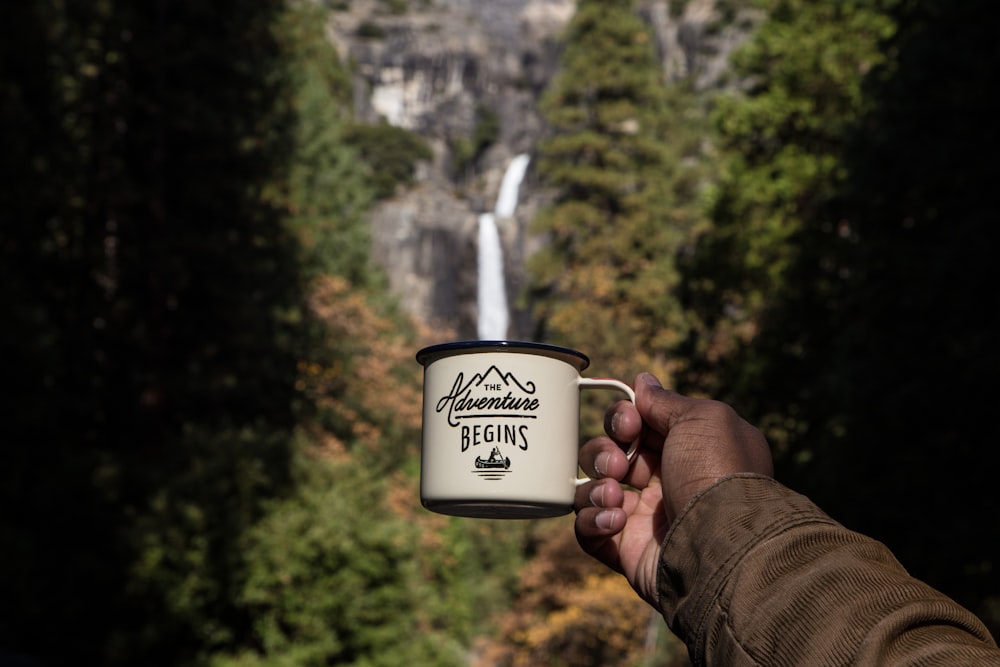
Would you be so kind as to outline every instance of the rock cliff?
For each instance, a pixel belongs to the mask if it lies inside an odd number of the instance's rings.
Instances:
[[[558,67],[560,35],[575,11],[575,0],[424,0],[407,3],[402,0],[353,0],[349,6],[333,13],[329,33],[343,60],[353,65],[355,113],[368,122],[388,122],[420,134],[432,146],[433,160],[420,167],[415,187],[378,206],[372,216],[374,260],[389,274],[390,284],[407,311],[428,324],[452,330],[460,338],[476,338],[477,227],[480,213],[492,211],[505,170],[517,154],[531,154],[546,130],[537,102]],[[652,0],[641,4],[641,13],[654,29],[667,80],[691,76],[702,89],[719,85],[729,52],[746,31],[746,21],[720,15],[715,0],[690,0],[672,11],[668,0]],[[515,305],[525,283],[525,261],[540,241],[528,233],[528,223],[547,199],[528,168],[514,215],[497,220],[503,246],[508,294]],[[532,319],[526,308],[512,305],[508,338],[532,338]]]

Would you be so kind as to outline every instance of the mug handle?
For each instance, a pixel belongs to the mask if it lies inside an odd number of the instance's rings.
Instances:
[[[624,393],[634,405],[636,401],[636,397],[633,389],[628,385],[620,381],[610,378],[586,378],[580,377],[577,383],[581,389],[589,387],[594,388],[616,389]],[[630,445],[626,453],[627,460],[631,463],[637,454],[642,438],[642,431],[640,434]],[[577,486],[590,482],[591,478],[583,477],[576,480]]]

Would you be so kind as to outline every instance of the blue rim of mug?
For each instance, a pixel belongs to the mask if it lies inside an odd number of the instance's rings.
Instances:
[[[426,347],[417,352],[416,357],[417,362],[426,367],[440,358],[461,354],[487,351],[536,354],[558,359],[574,366],[581,372],[589,366],[591,360],[585,354],[569,348],[542,343],[523,341],[489,340],[471,340],[438,344]]]

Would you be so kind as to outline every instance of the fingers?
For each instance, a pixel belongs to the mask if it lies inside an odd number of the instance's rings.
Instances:
[[[579,453],[579,465],[586,475],[594,480],[608,478],[623,482],[637,488],[644,488],[654,475],[658,475],[660,465],[658,453],[640,450],[630,463],[622,446],[610,438],[601,436],[593,439],[584,444]],[[630,402],[625,404],[631,406]]]
[[[635,405],[629,401],[622,400],[614,404],[607,412],[605,416],[605,432],[621,445],[627,446],[642,434],[642,419]]]
[[[626,494],[618,482],[612,479],[604,479],[591,482],[578,488],[574,507],[577,513],[575,524],[575,530],[578,542],[585,551],[600,558],[601,553],[615,536],[623,530],[627,522],[627,514],[623,507]],[[611,567],[616,567],[616,563],[612,560],[606,561]]]
[[[622,510],[625,494],[618,481],[628,474],[630,466],[624,451],[611,438],[599,437],[586,442],[580,451],[580,466],[594,481],[577,487],[574,508],[577,513],[576,532],[581,545],[592,553],[609,537],[622,530],[626,522],[626,513]]]
[[[625,496],[623,488],[614,480],[596,480],[588,484],[583,485],[577,489],[574,508],[578,513],[588,510],[593,509],[598,510],[622,509]],[[601,526],[602,529],[608,526]]]
[[[618,480],[622,480],[628,471],[629,463],[625,453],[617,443],[606,437],[597,437],[584,444],[579,453],[579,463],[586,475],[592,478],[612,478]]]
[[[578,542],[587,553],[598,556],[612,538],[623,530],[627,522],[626,512],[620,508],[601,509],[597,508],[586,508],[578,511],[574,526]],[[617,569],[616,564],[612,561],[605,561],[608,565]]]

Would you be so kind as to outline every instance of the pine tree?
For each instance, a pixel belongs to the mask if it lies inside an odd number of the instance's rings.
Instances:
[[[991,176],[998,135],[991,118],[988,77],[1000,54],[978,17],[986,3],[868,1],[826,4],[775,0],[767,3],[768,19],[736,62],[739,75],[754,83],[747,93],[720,105],[719,123],[725,175],[714,196],[713,229],[703,240],[688,296],[707,326],[688,351],[708,371],[688,386],[729,400],[765,429],[776,451],[780,477],[809,495],[845,524],[886,542],[910,571],[961,601],[997,628],[1000,587],[990,534],[975,517],[1000,513],[996,497],[982,493],[997,462],[995,425],[990,418],[1000,358],[996,351],[997,321],[984,301],[999,278],[987,237],[995,221]]]
[[[685,263],[685,302],[696,325],[688,344],[677,353],[692,360],[692,372],[685,381],[691,388],[721,397],[741,383],[740,372],[755,373],[760,360],[740,359],[722,371],[726,381],[718,383],[710,376],[719,363],[755,335],[767,309],[788,291],[803,287],[791,274],[802,259],[801,233],[815,233],[821,236],[813,246],[822,255],[807,260],[825,266],[819,288],[838,282],[836,254],[851,241],[839,221],[819,218],[818,213],[837,193],[847,175],[840,159],[845,140],[866,106],[861,87],[865,73],[885,61],[879,41],[891,35],[895,24],[872,2],[820,4],[791,0],[775,0],[764,5],[768,18],[733,59],[734,77],[747,83],[745,91],[717,97],[713,114],[717,139],[719,177],[707,197],[711,227],[703,233],[694,259]],[[800,317],[826,318],[820,299],[814,308],[799,313]],[[743,391],[747,410],[757,405],[751,391]]]
[[[619,374],[629,380],[638,369],[649,369],[669,377],[672,368],[664,353],[685,336],[686,326],[673,294],[679,280],[674,261],[698,219],[693,205],[700,185],[696,168],[685,166],[684,158],[696,158],[700,148],[693,105],[682,87],[666,88],[649,32],[628,0],[600,1],[582,1],[568,29],[560,70],[543,99],[543,109],[553,134],[540,148],[539,179],[557,193],[553,205],[536,219],[535,228],[547,239],[546,249],[533,259],[532,270],[542,337],[574,347],[600,360],[601,373]],[[694,126],[689,135],[677,129]]]
[[[292,94],[291,101],[294,113],[292,160],[287,178],[273,183],[267,194],[269,200],[286,212],[286,222],[300,240],[303,248],[302,267],[309,277],[325,274],[341,275],[359,287],[368,285],[376,274],[369,260],[370,237],[366,214],[375,197],[366,166],[359,153],[346,142],[345,137],[351,125],[351,83],[346,69],[340,62],[337,52],[321,28],[328,18],[328,12],[313,4],[289,3],[289,7],[274,27],[282,48],[291,57],[288,72]]]
[[[279,0],[249,3],[132,3],[111,1],[94,3],[14,2],[4,24],[0,124],[5,143],[0,198],[0,288],[6,317],[0,341],[7,395],[3,421],[4,465],[0,467],[0,527],[3,615],[0,621],[0,651],[32,656],[47,664],[189,664],[208,647],[225,643],[241,632],[243,619],[230,594],[238,584],[241,538],[260,514],[262,500],[287,491],[289,442],[297,414],[296,373],[307,335],[300,318],[304,304],[296,241],[285,229],[281,212],[262,198],[269,184],[287,174],[290,119],[286,61],[271,32],[284,7]]]

